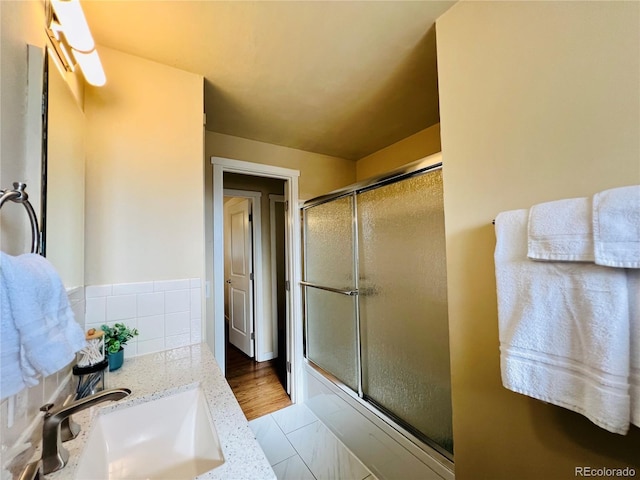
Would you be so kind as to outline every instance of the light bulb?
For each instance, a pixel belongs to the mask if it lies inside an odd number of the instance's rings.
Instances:
[[[85,80],[91,85],[99,87],[105,85],[106,81],[106,77],[97,50],[94,50],[89,53],[80,52],[72,49],[75,58],[83,73]]]
[[[78,0],[52,0],[52,5],[55,11],[57,18],[68,44],[74,49],[83,52],[90,52],[96,47],[81,6]]]

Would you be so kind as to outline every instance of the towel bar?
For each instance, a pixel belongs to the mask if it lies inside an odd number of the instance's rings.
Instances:
[[[13,184],[14,190],[0,190],[0,207],[1,209],[5,202],[10,201],[23,204],[29,217],[32,235],[31,253],[40,253],[40,235],[37,218],[34,210],[31,204],[28,200],[28,195],[25,190],[26,188],[26,183],[14,182]]]

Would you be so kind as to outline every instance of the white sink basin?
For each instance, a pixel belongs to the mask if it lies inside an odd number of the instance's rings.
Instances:
[[[212,421],[204,394],[199,387],[187,391],[101,415],[96,418],[79,462],[76,474],[76,479],[116,479],[120,480],[137,479],[189,479],[220,466],[224,461],[219,439]]]

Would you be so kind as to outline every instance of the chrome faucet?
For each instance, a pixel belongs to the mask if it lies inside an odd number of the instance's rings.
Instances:
[[[46,412],[44,418],[42,444],[42,453],[43,473],[48,474],[61,469],[68,463],[69,453],[62,445],[60,426],[64,419],[75,413],[106,401],[117,401],[131,394],[131,390],[124,388],[118,388],[101,391],[91,396],[85,397],[71,403],[53,409],[49,408]]]

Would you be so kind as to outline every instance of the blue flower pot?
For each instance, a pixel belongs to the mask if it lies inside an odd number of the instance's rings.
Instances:
[[[122,367],[124,359],[124,349],[121,348],[117,353],[113,354],[108,354],[107,357],[108,357],[109,371],[114,371]]]

